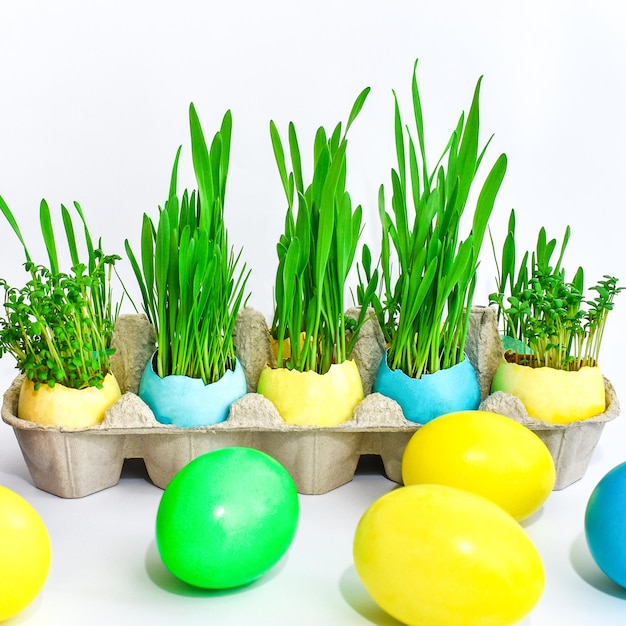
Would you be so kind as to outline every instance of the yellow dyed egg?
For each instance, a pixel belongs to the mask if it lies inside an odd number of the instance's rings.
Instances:
[[[565,424],[586,419],[603,413],[606,409],[605,389],[603,375],[598,367],[584,367],[576,371],[565,371],[547,367],[534,368],[513,363],[502,363],[497,370],[492,383],[492,392],[499,391],[508,393],[519,398],[524,405],[530,417],[554,424]]]
[[[42,384],[36,391],[33,382],[25,378],[21,386],[18,407],[18,417],[30,421],[49,426],[60,426],[70,429],[87,428],[101,423],[104,419],[106,410],[110,408],[121,396],[120,388],[114,376],[110,373],[103,379],[102,388],[92,387],[81,389],[75,389],[67,387],[58,383],[52,388]]]
[[[402,477],[405,485],[434,483],[471,491],[487,498],[501,507],[517,520],[523,520],[539,509],[551,493],[555,483],[555,465],[549,450],[537,435],[527,428],[507,417],[494,413],[482,411],[465,411],[441,416],[421,427],[410,439],[405,449],[402,461]]]
[[[40,516],[28,502],[10,489],[0,486],[0,622],[15,616],[31,603],[43,588],[49,572],[51,560],[51,547],[48,532]]]
[[[532,610],[541,596],[545,582],[543,566],[538,552],[520,525],[502,509],[487,499],[469,492],[441,485],[415,485],[396,489],[374,502],[361,518],[355,533],[353,549],[355,568],[364,586],[375,602],[385,611],[408,626],[506,626],[517,623]]]
[[[350,420],[357,405],[364,397],[362,381],[357,367],[354,361],[345,361],[339,364],[333,364],[327,373],[322,375],[312,371],[303,372],[281,368],[272,369],[267,367],[262,370],[258,385],[258,392],[266,397],[274,404],[280,415],[286,423],[305,426],[334,426]]]

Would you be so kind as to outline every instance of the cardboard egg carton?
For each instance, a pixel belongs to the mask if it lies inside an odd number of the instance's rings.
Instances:
[[[267,453],[283,464],[295,481],[298,491],[303,494],[322,494],[351,481],[362,455],[380,455],[386,476],[400,484],[402,455],[406,444],[419,425],[405,419],[399,406],[395,401],[371,391],[378,366],[385,350],[385,343],[380,329],[374,318],[364,325],[352,355],[363,378],[365,398],[357,407],[352,420],[334,427],[310,427],[285,424],[272,403],[255,392],[261,370],[273,358],[266,321],[261,314],[251,309],[243,309],[235,329],[237,354],[245,371],[249,393],[232,405],[228,419],[222,423],[200,428],[183,428],[158,423],[148,406],[136,395],[143,370],[155,347],[154,331],[144,315],[123,315],[118,321],[113,341],[116,352],[112,359],[112,367],[123,393],[122,397],[107,413],[102,425],[81,430],[47,427],[20,419],[16,415],[22,377],[17,377],[5,394],[2,409],[2,419],[13,428],[34,483],[40,489],[65,498],[82,497],[113,486],[119,482],[125,459],[143,458],[151,482],[164,489],[177,472],[194,458],[213,450],[233,446],[251,447]],[[473,306],[466,351],[478,374],[482,399],[487,400],[493,375],[503,355],[493,309]],[[581,422],[574,436],[584,441],[578,448],[589,454],[582,471],[586,468],[604,423],[619,413],[616,396],[609,385],[611,403],[604,418],[593,422],[591,431]],[[561,437],[557,450],[564,447],[565,436],[548,427],[549,437]],[[500,405],[490,409],[505,412]],[[567,482],[573,474],[567,469]],[[347,313],[356,317],[356,309]],[[574,474],[581,470],[579,462]]]

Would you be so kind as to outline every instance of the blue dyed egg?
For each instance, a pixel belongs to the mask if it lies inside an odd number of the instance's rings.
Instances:
[[[612,580],[619,585],[626,588],[626,463],[622,463],[606,474],[595,487],[588,501],[585,514],[585,532],[589,550],[598,567]]]

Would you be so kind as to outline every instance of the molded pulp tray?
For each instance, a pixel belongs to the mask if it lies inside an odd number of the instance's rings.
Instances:
[[[407,423],[404,427],[360,426],[351,423],[331,428],[231,425],[227,422],[204,428],[179,428],[167,425],[158,425],[139,428],[95,428],[79,431],[69,431],[26,424],[14,416],[19,395],[19,378],[4,396],[3,419],[13,427],[35,485],[41,489],[62,497],[71,498],[81,497],[115,485],[119,482],[124,460],[128,458],[143,458],[151,480],[159,487],[165,488],[176,473],[197,456],[213,450],[231,446],[247,446],[264,451],[282,463],[292,476],[300,493],[309,494],[324,493],[352,480],[361,454],[377,454],[382,457],[386,474],[398,483],[401,479],[401,457],[405,446],[418,425]]]
[[[33,481],[38,488],[64,498],[83,497],[119,483],[124,459],[143,458],[150,478],[158,487],[165,488],[180,469],[201,454],[228,446],[247,446],[266,452],[285,465],[301,494],[322,494],[352,480],[361,454],[380,454],[387,478],[401,483],[401,461],[406,443],[420,425],[405,419],[399,406],[392,400],[371,391],[374,378],[385,349],[382,333],[374,319],[366,323],[352,353],[363,379],[365,398],[358,406],[351,421],[334,427],[304,427],[285,424],[270,401],[255,392],[261,369],[273,360],[266,322],[262,315],[251,309],[245,309],[240,315],[236,329],[237,355],[245,370],[249,393],[233,404],[228,419],[223,423],[201,428],[181,428],[157,423],[151,411],[136,395],[141,374],[154,349],[154,332],[143,315],[123,315],[118,321],[113,342],[116,352],[111,365],[124,395],[108,412],[103,424],[83,431],[44,426],[16,418],[21,377],[17,377],[5,394],[2,409],[2,419],[13,428]],[[580,478],[586,469],[605,422],[620,413],[617,398],[607,380],[609,406],[605,415],[576,424],[560,433],[541,422],[527,424],[543,439],[561,437],[555,445],[548,444],[557,464],[557,488],[561,488]],[[503,355],[493,309],[473,307],[466,351],[478,373],[482,399],[487,399],[493,375]],[[488,409],[518,417],[501,404]],[[576,438],[572,454],[563,454],[568,442]],[[573,470],[568,467],[573,453],[576,462]]]

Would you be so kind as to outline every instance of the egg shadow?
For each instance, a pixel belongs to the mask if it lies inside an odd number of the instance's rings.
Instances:
[[[365,619],[376,626],[405,626],[404,624],[393,617],[378,606],[371,597],[363,586],[353,565],[345,570],[340,579],[339,584],[339,589],[346,603]],[[517,626],[531,626],[530,615],[517,622]]]
[[[543,517],[544,513],[544,508],[543,506],[534,513],[528,517],[520,521],[520,525],[525,529],[526,529],[532,526],[536,523]]]
[[[626,601],[626,589],[622,587],[610,579],[598,566],[595,562],[589,550],[584,533],[582,531],[572,543],[569,555],[571,564],[578,575],[588,584],[603,593]]]
[[[227,589],[205,589],[191,585],[174,576],[164,565],[157,548],[156,542],[154,539],[148,547],[145,559],[145,567],[149,578],[156,586],[171,594],[188,597],[217,597],[233,595],[265,585],[278,575],[285,566],[288,555],[286,555],[272,568],[258,579],[245,585]]]
[[[342,595],[347,604],[368,621],[377,626],[405,626],[399,621],[381,609],[374,601],[363,586],[353,565],[345,570],[340,579],[339,584],[339,588]]]

